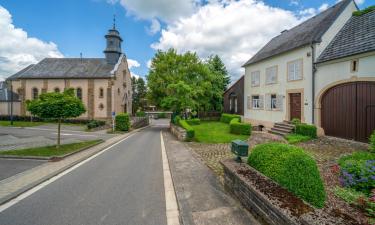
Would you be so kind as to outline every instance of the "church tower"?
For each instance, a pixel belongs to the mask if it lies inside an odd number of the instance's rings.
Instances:
[[[118,30],[116,30],[115,23],[115,19],[114,17],[113,24],[113,28],[108,31],[107,35],[105,35],[106,41],[106,49],[104,50],[105,56],[106,59],[108,64],[116,64],[119,58],[122,53],[121,46],[121,42],[123,41]]]

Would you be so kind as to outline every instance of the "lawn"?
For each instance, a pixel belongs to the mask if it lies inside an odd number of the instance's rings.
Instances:
[[[102,142],[102,140],[90,140],[92,141],[87,141],[83,142],[68,144],[61,145],[60,148],[57,149],[55,145],[53,146],[38,147],[34,148],[16,150],[4,151],[0,151],[0,155],[4,155],[23,156],[36,156],[45,157],[60,156],[81,150],[81,149],[93,146]]]
[[[28,127],[39,126],[45,124],[45,122],[38,122],[22,121],[13,121],[13,127]],[[11,126],[10,121],[0,121],[0,126]]]
[[[222,122],[202,121],[200,125],[196,125],[192,126],[194,128],[195,132],[195,141],[205,143],[228,143],[232,141],[237,139],[244,140],[248,139],[249,135],[243,135],[231,134],[229,124],[223,123]]]

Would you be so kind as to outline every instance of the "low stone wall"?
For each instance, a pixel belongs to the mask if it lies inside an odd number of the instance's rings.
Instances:
[[[185,141],[187,136],[186,130],[172,123],[170,123],[170,131],[177,139],[181,141]]]
[[[296,221],[291,218],[285,213],[280,209],[272,204],[266,197],[241,176],[237,175],[237,168],[246,166],[250,169],[250,167],[245,164],[240,165],[232,159],[228,159],[221,162],[224,168],[224,185],[225,189],[241,202],[244,207],[251,212],[256,214],[259,219],[263,220],[266,224],[277,225],[296,225],[301,223]],[[269,178],[263,177],[267,180]]]

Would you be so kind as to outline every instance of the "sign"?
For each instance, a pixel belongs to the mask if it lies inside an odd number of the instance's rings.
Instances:
[[[112,130],[114,133],[115,129],[115,116],[116,114],[113,110],[112,115]]]
[[[112,112],[112,117],[115,117],[116,113],[114,112]]]

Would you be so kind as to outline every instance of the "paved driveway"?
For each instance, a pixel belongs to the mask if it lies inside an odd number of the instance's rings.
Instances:
[[[35,127],[18,128],[12,127],[0,127],[0,151],[7,150],[25,148],[36,147],[56,144],[57,136],[57,125],[53,124],[44,125]],[[96,132],[85,132],[84,127],[80,126],[62,126],[61,139],[61,143],[64,144],[97,139],[101,139],[105,140],[115,136],[102,131]]]

